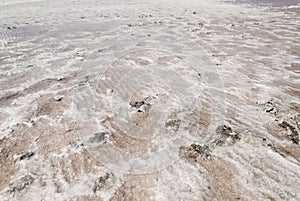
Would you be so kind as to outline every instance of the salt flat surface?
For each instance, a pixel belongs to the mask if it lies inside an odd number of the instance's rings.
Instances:
[[[300,121],[300,22],[299,13],[266,6],[202,0],[192,1],[98,1],[94,0],[72,1],[61,0],[45,1],[2,1],[0,5],[0,185],[0,200],[196,200],[300,200],[300,149],[299,145]]]

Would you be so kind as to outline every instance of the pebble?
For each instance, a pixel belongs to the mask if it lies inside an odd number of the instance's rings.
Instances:
[[[59,96],[55,96],[54,99],[56,101],[61,101],[63,97],[64,96],[57,95]]]

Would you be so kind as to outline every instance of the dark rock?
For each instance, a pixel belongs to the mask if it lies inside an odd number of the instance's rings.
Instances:
[[[231,127],[224,125],[222,125],[217,127],[216,132],[219,136],[214,142],[217,145],[232,145],[237,141],[241,139],[240,135],[234,132],[233,131]]]
[[[194,14],[196,14],[195,10],[193,13]]]
[[[268,101],[264,104],[266,108],[265,111],[266,112],[272,114],[277,115],[278,111],[278,105],[274,99],[272,99]]]
[[[284,128],[287,129],[289,129],[291,131],[291,135],[290,135],[292,140],[295,144],[299,144],[299,134],[296,128],[297,127],[295,127],[286,121],[282,121],[279,125]]]
[[[211,156],[211,152],[212,152],[208,145],[203,145],[203,146],[195,144],[192,144],[191,147],[202,157],[203,157],[207,158]]]
[[[187,147],[187,148],[185,147],[181,148],[181,152],[180,150],[181,154],[183,150],[184,157],[191,158],[197,160],[197,158],[207,158],[209,159],[211,155],[211,151],[212,152],[208,145],[199,145],[194,143]]]
[[[137,101],[135,102],[131,102],[129,103],[132,107],[139,108],[146,103],[144,102],[146,101],[138,101],[140,102]]]
[[[89,142],[94,143],[99,143],[106,142],[107,136],[108,138],[109,133],[105,132],[98,132],[100,133],[95,133],[94,136],[89,139]]]
[[[108,51],[110,49],[107,47],[105,47],[98,50],[99,53],[104,53]]]
[[[61,101],[63,97],[64,96],[57,95],[59,96],[55,96],[54,99],[56,101]]]
[[[266,112],[269,113],[274,110],[274,107],[267,109]]]
[[[94,184],[93,191],[95,193],[100,190],[103,189],[106,184],[107,180],[111,177],[111,174],[107,173],[106,174],[106,175],[100,177],[96,180]]]
[[[216,132],[217,134],[229,136],[231,132],[232,133],[233,132],[231,127],[224,125],[220,125],[222,126],[218,126],[216,130]]]
[[[30,151],[28,152],[27,152],[21,155],[19,159],[21,161],[22,160],[32,158],[30,157],[34,156],[35,153]]]

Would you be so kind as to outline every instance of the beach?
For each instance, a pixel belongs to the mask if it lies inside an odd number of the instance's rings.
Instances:
[[[299,2],[292,0],[283,4],[279,1],[217,1],[201,0],[183,1],[175,0],[151,1],[63,0],[0,0],[0,196],[0,200],[6,201],[65,200],[133,201],[146,200],[204,200],[244,200],[295,201],[300,200],[300,46],[300,21]]]

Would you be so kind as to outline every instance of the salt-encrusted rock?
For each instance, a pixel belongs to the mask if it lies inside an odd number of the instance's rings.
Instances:
[[[221,125],[217,127],[216,132],[218,134],[218,138],[213,142],[217,145],[232,145],[237,142],[237,141],[241,139],[240,135],[234,132],[231,127],[225,125]]]
[[[10,184],[9,193],[15,193],[21,191],[29,186],[33,183],[34,179],[31,175],[25,175],[14,182]]]

